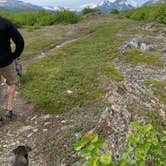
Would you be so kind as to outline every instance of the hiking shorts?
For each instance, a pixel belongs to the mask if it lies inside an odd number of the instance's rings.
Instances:
[[[6,80],[7,85],[11,86],[9,85],[17,84],[17,72],[16,74],[15,64],[13,63],[9,65],[4,67],[0,68],[0,76],[3,76]]]

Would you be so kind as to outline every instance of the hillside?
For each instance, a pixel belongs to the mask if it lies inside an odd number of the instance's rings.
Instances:
[[[0,0],[0,10],[9,11],[17,12],[30,11],[34,11],[41,10],[44,8],[37,6],[33,5],[29,3],[25,3],[21,1],[17,0]]]
[[[111,152],[114,162],[118,161],[124,151],[125,145],[125,136],[131,133],[131,122],[140,121],[142,125],[149,123],[161,134],[166,128],[166,102],[165,98],[166,82],[166,70],[165,66],[166,58],[166,28],[165,24],[152,21],[150,22],[140,22],[132,20],[120,15],[93,13],[83,17],[77,24],[44,26],[37,29],[28,30],[24,29],[20,29],[26,41],[25,50],[21,58],[24,69],[22,84],[15,97],[15,112],[17,116],[12,121],[8,121],[0,130],[0,165],[8,166],[12,158],[11,152],[17,145],[26,144],[32,147],[32,152],[30,155],[30,165],[35,166],[59,166],[63,164],[69,166],[80,165],[80,159],[74,150],[74,145],[79,138],[89,131],[93,129],[99,134],[101,138],[105,139],[108,145],[104,150]],[[7,85],[1,84],[0,88],[2,108],[4,107],[6,97],[4,88]]]

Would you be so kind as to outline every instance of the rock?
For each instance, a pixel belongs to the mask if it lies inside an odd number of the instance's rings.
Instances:
[[[32,133],[31,133],[27,135],[28,138],[32,136],[34,134]]]
[[[139,48],[142,42],[140,39],[136,38],[135,38],[131,40],[130,39],[129,43],[132,48]]]
[[[82,136],[82,134],[78,132],[79,133],[75,133],[76,139],[80,139]]]
[[[38,129],[34,129],[33,132],[38,132]]]
[[[121,114],[123,118],[126,122],[128,125],[131,121],[131,113],[129,113],[126,109],[122,109],[124,110],[121,110]]]
[[[152,45],[148,45],[144,43],[141,43],[140,48],[142,51],[154,51],[155,50],[153,46]]]
[[[164,48],[162,49],[161,50],[162,53],[166,53],[166,48]]]
[[[50,122],[45,122],[44,125],[45,126],[53,124]]]
[[[47,129],[43,129],[43,132],[47,132],[49,130]]]
[[[31,118],[31,121],[35,120],[38,116],[39,115],[35,115],[35,116]]]
[[[65,91],[68,93],[66,94],[72,94],[74,92],[70,90]]]
[[[24,132],[28,130],[34,129],[34,127],[32,126],[25,126],[21,127],[19,130],[18,128],[18,132]]]
[[[120,49],[121,49],[121,50],[123,54],[125,50],[133,48],[141,49],[143,51],[154,51],[155,50],[153,46],[151,45],[149,45],[143,42],[142,39],[136,38],[134,38],[130,40],[125,42]]]
[[[41,116],[40,119],[46,121],[44,120],[51,119],[52,116],[50,114],[46,114],[48,115]]]

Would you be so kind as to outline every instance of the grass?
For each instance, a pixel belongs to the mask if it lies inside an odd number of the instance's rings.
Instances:
[[[77,24],[78,25],[61,25],[47,26],[39,29],[35,29],[30,31],[25,30],[21,30],[21,32],[25,40],[25,48],[22,56],[21,57],[22,60],[25,60],[29,58],[33,57],[38,54],[42,54],[40,53],[47,50],[52,46],[56,46],[55,45],[64,41],[64,40],[68,40],[80,37],[86,34],[90,33],[90,31],[87,27],[81,26]]]
[[[128,62],[132,63],[136,65],[140,63],[144,63],[148,65],[153,65],[158,67],[162,67],[163,65],[163,63],[161,59],[160,55],[158,55],[154,53],[148,52],[144,52],[137,49],[130,49],[126,51],[126,54],[125,61]]]
[[[161,102],[162,101],[165,105],[166,103],[166,82],[165,81],[151,80],[146,80],[145,83],[146,86],[151,88],[153,91],[155,96],[156,94],[157,98],[158,96]]]
[[[101,96],[103,93],[102,87],[99,86],[101,82],[99,74],[103,71],[106,65],[115,57],[119,55],[118,50],[121,40],[115,35],[119,30],[127,25],[128,21],[124,20],[118,20],[112,19],[112,21],[93,26],[90,28],[94,31],[92,36],[86,39],[81,40],[67,45],[51,53],[46,57],[34,64],[30,65],[27,71],[24,76],[24,84],[21,90],[22,94],[30,100],[34,102],[35,106],[43,109],[44,111],[54,113],[61,112],[65,112],[77,106],[78,107],[84,106],[88,104],[93,100]],[[113,79],[117,80],[121,80],[122,76],[116,69],[110,68],[109,72],[105,69],[107,75],[112,73]],[[69,90],[73,93],[68,93]]]
[[[148,123],[152,124],[157,131],[162,132],[160,131],[164,130],[164,121],[162,117],[161,117],[157,111],[156,112],[154,111],[147,111],[144,113],[147,118]]]
[[[109,77],[113,80],[118,81],[123,81],[124,79],[124,78],[123,74],[118,71],[115,67],[107,66],[106,65],[103,69],[103,73]]]

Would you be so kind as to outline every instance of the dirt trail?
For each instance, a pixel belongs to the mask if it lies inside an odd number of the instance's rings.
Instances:
[[[42,153],[42,147],[47,138],[56,136],[57,132],[59,132],[61,128],[65,126],[64,122],[62,118],[58,116],[50,114],[45,114],[41,111],[34,108],[32,103],[28,103],[17,91],[15,97],[15,103],[14,110],[16,115],[11,122],[5,118],[5,124],[0,130],[0,166],[9,166],[13,158],[13,154],[11,152],[14,148],[20,145],[27,145],[33,148],[30,154],[30,165],[35,166],[45,166],[49,165],[48,162],[48,155],[46,162],[46,157]],[[46,56],[50,52],[62,47],[65,45],[84,38],[89,37],[89,34],[83,37],[64,41],[57,45],[42,53],[35,56],[35,57],[23,62],[23,68],[26,69],[29,65]],[[6,85],[3,83],[1,83],[0,88],[0,103],[2,103],[1,108],[2,110],[5,106],[6,98]],[[57,163],[55,164],[52,160],[52,165],[58,165]]]
[[[77,41],[81,39],[87,38],[91,35],[90,34],[91,33],[86,34],[82,37],[74,38],[76,39],[67,39],[59,43],[54,45],[47,49],[41,52],[41,53],[34,56],[33,57],[26,60],[22,62],[23,67],[26,69],[28,66],[29,65],[42,58],[46,56],[47,56],[48,53],[56,50],[57,49],[62,47],[67,44]]]

